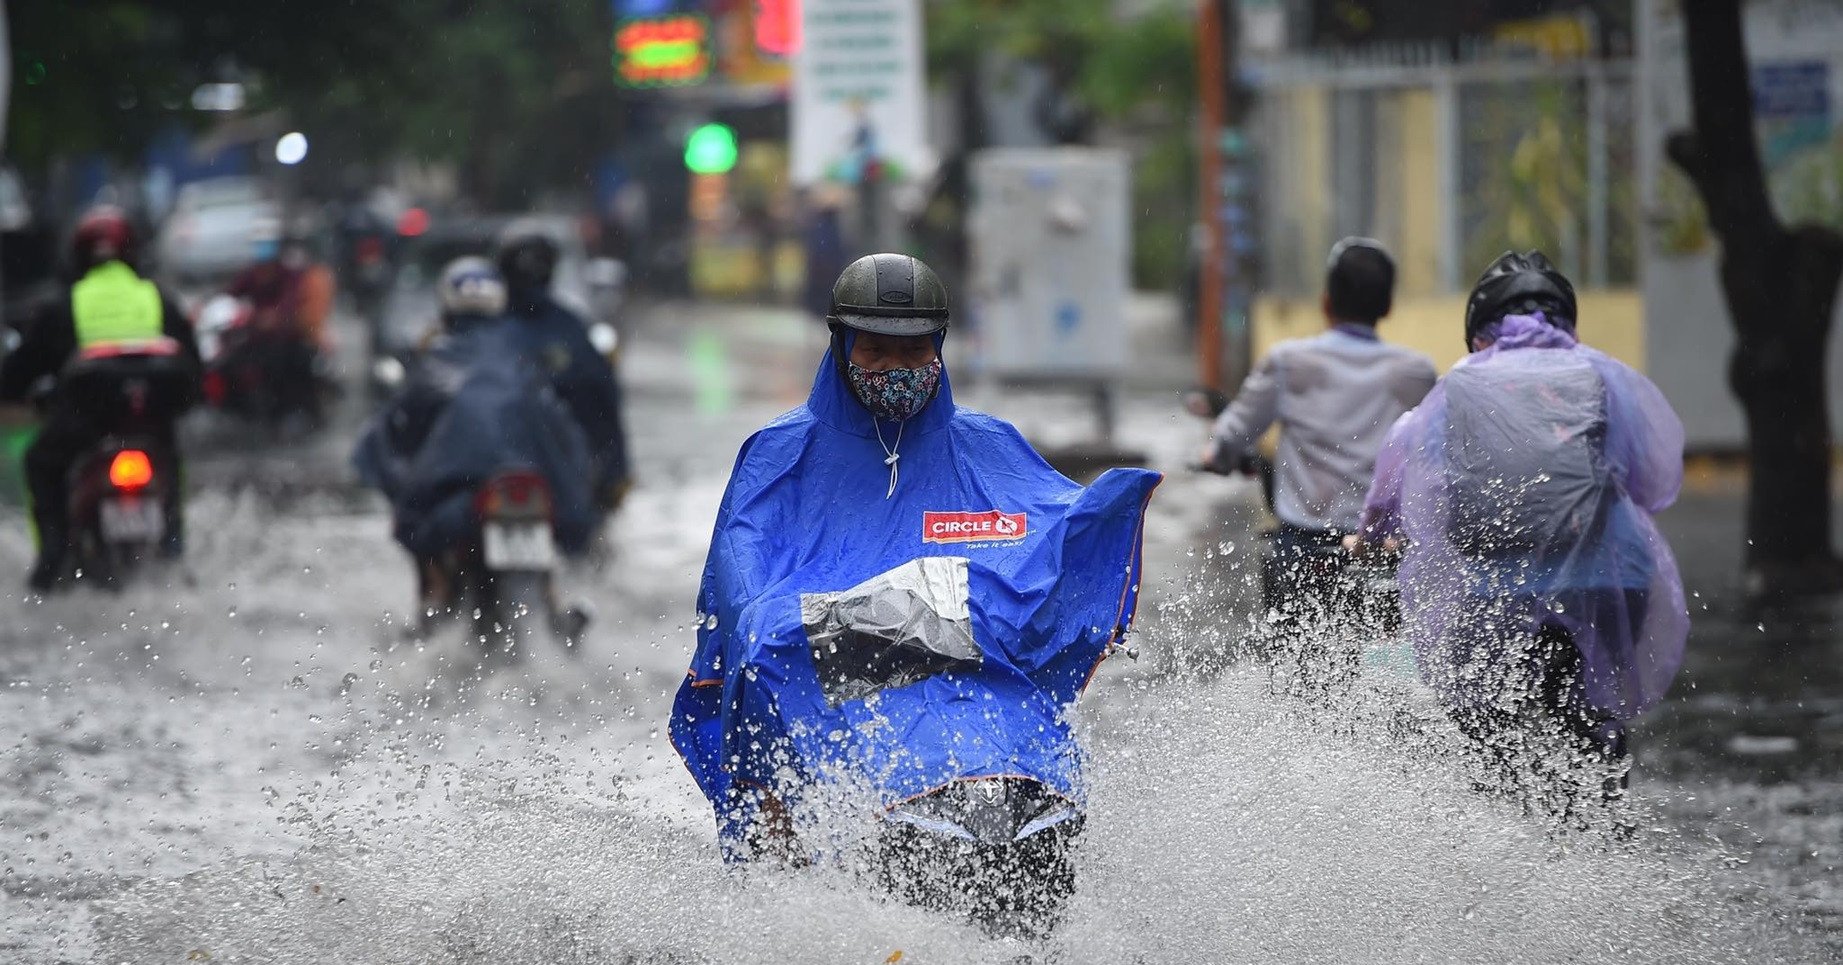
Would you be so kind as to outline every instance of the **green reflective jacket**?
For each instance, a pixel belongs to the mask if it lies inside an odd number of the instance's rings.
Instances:
[[[142,278],[121,261],[109,261],[92,269],[72,287],[71,303],[78,350],[101,345],[155,340],[163,335],[163,314],[160,294],[155,284]]]

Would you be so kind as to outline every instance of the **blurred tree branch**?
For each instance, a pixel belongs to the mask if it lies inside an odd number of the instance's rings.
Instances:
[[[210,118],[189,110],[190,93],[203,81],[240,80],[250,88],[253,109],[285,108],[325,156],[377,160],[406,156],[459,162],[465,182],[483,203],[512,204],[543,185],[579,183],[609,138],[603,123],[618,120],[621,101],[609,78],[607,5],[497,0],[36,0],[11,5],[15,79],[9,147],[12,160],[32,168],[61,155],[99,152],[127,159],[137,155],[157,131],[175,123],[197,126]]]
[[[1110,0],[930,0],[925,7],[930,77],[946,84],[1007,60],[1041,68],[1051,88],[1051,97],[1070,103],[1069,114],[1081,117],[1076,124],[1049,129],[1077,143],[1092,135],[1092,119],[1120,120],[1139,108],[1152,104],[1187,113],[1196,96],[1191,4],[1165,0],[1124,17]]]

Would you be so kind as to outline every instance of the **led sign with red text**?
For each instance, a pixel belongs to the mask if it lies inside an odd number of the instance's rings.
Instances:
[[[702,82],[709,74],[711,60],[709,23],[704,16],[690,14],[626,21],[617,26],[614,38],[614,62],[618,80],[624,85],[634,87],[684,86]]]
[[[799,44],[799,0],[756,0],[754,23],[756,45],[763,53],[780,57],[790,57],[797,51]]]

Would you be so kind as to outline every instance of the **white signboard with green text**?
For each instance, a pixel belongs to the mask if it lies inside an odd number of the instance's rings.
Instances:
[[[794,57],[791,115],[793,180],[804,185],[827,180],[858,185],[868,176],[887,182],[930,174],[935,158],[927,142],[920,0],[802,0],[800,46]]]

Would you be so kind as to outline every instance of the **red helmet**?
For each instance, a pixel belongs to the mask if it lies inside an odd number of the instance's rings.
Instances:
[[[86,212],[77,224],[72,241],[72,256],[74,264],[80,269],[86,269],[110,260],[132,261],[135,252],[137,240],[130,220],[122,209],[113,205],[97,205]]]

